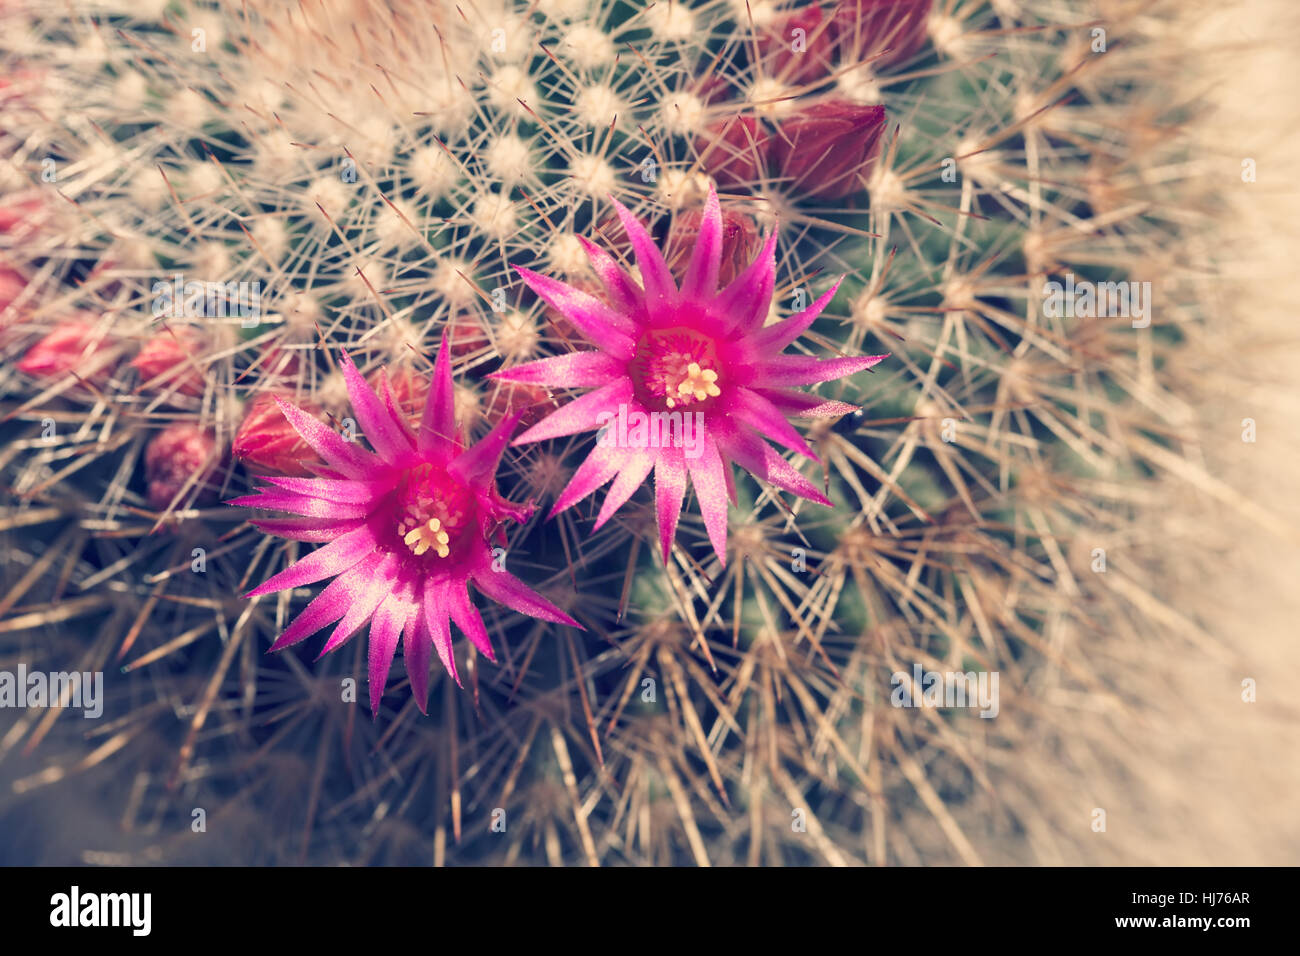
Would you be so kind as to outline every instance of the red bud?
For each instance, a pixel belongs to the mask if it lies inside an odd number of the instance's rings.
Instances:
[[[46,73],[42,70],[24,69],[11,69],[4,74],[0,74],[0,102],[9,101],[20,101],[30,93],[43,85]]]
[[[764,73],[790,85],[809,84],[825,78],[831,73],[835,46],[831,20],[825,19],[820,6],[808,6],[787,14],[760,31],[757,40],[758,54],[764,65]]]
[[[142,386],[156,391],[167,392],[172,390],[189,396],[200,396],[204,389],[204,379],[198,367],[191,361],[202,342],[202,336],[193,328],[168,329],[164,328],[143,344],[138,355],[128,364],[141,372]]]
[[[169,426],[152,439],[145,451],[145,465],[149,502],[152,507],[160,510],[169,506],[189,483],[188,497],[196,503],[210,503],[216,499],[217,486],[212,479],[218,463],[215,454],[216,445],[211,432],[192,424],[183,422]]]
[[[38,198],[20,199],[14,197],[0,203],[0,234],[29,231],[39,224],[44,212],[44,205]]]
[[[264,384],[275,383],[292,388],[299,378],[301,366],[300,357],[301,349],[289,348],[278,345],[271,345],[265,348],[265,356],[256,366],[256,371]]]
[[[107,345],[107,337],[88,317],[64,321],[30,348],[17,365],[20,371],[37,377],[55,378],[74,371],[83,378],[101,378],[107,375],[106,363],[95,355]]]
[[[719,288],[727,285],[752,261],[759,248],[758,231],[751,217],[723,205],[722,257],[718,280]],[[697,241],[703,213],[697,209],[680,213],[674,221],[666,244],[666,259],[675,277],[680,282],[684,277]]]
[[[284,417],[271,392],[262,392],[251,401],[232,443],[232,454],[244,462],[251,473],[293,476],[309,476],[313,474],[301,462],[315,462],[317,457]],[[301,407],[302,402],[293,402]]]
[[[766,165],[769,152],[769,135],[757,118],[751,115],[740,115],[712,124],[696,144],[702,166],[723,188],[742,189],[750,187],[761,178],[761,172]]]
[[[932,0],[841,0],[832,16],[841,63],[847,65],[870,60],[872,72],[880,72],[915,55],[925,43]]]
[[[546,389],[536,385],[505,382],[497,382],[492,384],[488,397],[489,401],[484,413],[486,420],[494,427],[506,416],[515,412],[522,412],[519,428],[526,428],[538,422],[558,407]]]
[[[704,78],[695,83],[691,89],[694,95],[705,105],[712,105],[724,101],[730,97],[733,91],[726,77],[718,73],[710,73]]]
[[[807,107],[801,116],[785,118],[771,142],[773,175],[787,184],[791,192],[828,199],[842,198],[862,190],[880,149],[885,123],[885,108],[881,106],[863,106],[841,101],[831,101]]]
[[[427,398],[430,381],[429,374],[417,374],[410,367],[403,365],[390,367],[386,371],[394,402],[399,410],[404,413],[413,429],[417,427],[422,417]],[[377,369],[368,379],[369,383],[381,393],[379,375]]]
[[[10,306],[23,293],[28,283],[24,276],[15,270],[0,265],[0,314],[4,313]]]
[[[462,357],[479,351],[488,347],[490,343],[478,318],[470,313],[462,313],[450,321],[447,326],[447,340],[451,356]]]

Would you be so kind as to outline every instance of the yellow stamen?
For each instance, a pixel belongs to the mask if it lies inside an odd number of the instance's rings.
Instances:
[[[696,401],[701,401],[707,398],[720,396],[721,390],[717,384],[718,374],[714,369],[702,369],[698,363],[692,361],[685,370],[686,376],[676,386],[676,399],[689,402],[692,398]],[[674,396],[670,395],[666,397],[666,405],[670,408],[675,406]]]
[[[450,554],[448,533],[442,529],[441,523],[438,518],[430,518],[427,523],[416,527],[406,533],[402,539],[418,557],[433,547],[439,558],[445,558]],[[404,525],[399,525],[399,533]]]

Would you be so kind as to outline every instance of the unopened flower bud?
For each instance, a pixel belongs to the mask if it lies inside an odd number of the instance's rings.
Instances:
[[[27,281],[21,273],[0,265],[0,326],[13,319],[14,315],[6,315],[9,311],[11,306],[19,297],[27,287]]]
[[[292,388],[299,378],[301,369],[300,349],[273,345],[266,350],[265,357],[256,365],[259,376],[264,382]]]
[[[137,356],[128,364],[140,372],[142,386],[152,391],[168,392],[172,391],[191,396],[200,396],[204,389],[204,379],[199,369],[192,360],[202,342],[201,334],[193,328],[182,327],[175,329],[163,328],[145,342]]]
[[[259,394],[250,402],[232,443],[232,454],[245,463],[251,473],[293,476],[309,476],[313,474],[303,463],[316,461],[317,457],[285,418],[272,393],[264,392]]]
[[[459,358],[487,348],[490,344],[479,319],[471,313],[464,312],[449,320],[447,327],[448,345],[452,356]],[[427,376],[423,386],[427,392]]]
[[[734,91],[724,74],[718,73],[710,73],[696,83],[690,89],[694,96],[705,105],[712,105],[723,102],[731,96]]]
[[[869,67],[874,72],[881,72],[914,56],[925,43],[932,0],[840,0],[832,16],[841,65],[850,65],[870,61]]]
[[[214,477],[218,464],[215,439],[210,431],[188,422],[180,422],[167,427],[151,440],[145,451],[145,463],[148,501],[152,508],[162,510],[175,502],[183,490],[188,488],[185,498],[178,502],[210,503],[215,500],[217,489]]]
[[[37,198],[21,199],[15,197],[0,200],[0,234],[25,234],[38,226],[44,215],[44,204]]]
[[[72,372],[85,379],[105,378],[111,361],[103,355],[108,338],[89,317],[65,320],[31,347],[16,366],[26,374],[44,378],[57,378]]]
[[[751,217],[724,205],[722,209],[722,254],[718,280],[719,288],[727,285],[753,260],[759,250],[758,231]],[[665,257],[679,284],[684,278],[692,255],[695,249],[703,216],[702,210],[691,210],[677,215],[668,236]]]
[[[769,154],[769,135],[756,116],[742,114],[710,125],[696,144],[702,168],[724,188],[743,189],[750,187],[760,179]]]
[[[802,114],[782,120],[778,133],[771,139],[773,177],[783,182],[791,193],[828,199],[842,198],[864,189],[871,169],[879,153],[886,120],[884,106],[863,106],[841,101],[830,101],[807,107]]]
[[[832,73],[835,46],[832,28],[833,21],[825,17],[820,6],[812,5],[788,13],[761,30],[757,38],[758,54],[763,64],[765,74],[791,86],[810,84],[826,78]]]
[[[495,426],[507,415],[517,412],[521,412],[520,428],[526,428],[538,422],[557,409],[558,405],[546,389],[536,385],[504,382],[497,382],[490,387],[486,396],[487,400],[484,416],[490,425]]]
[[[427,373],[416,373],[408,365],[392,366],[386,370],[389,388],[396,406],[411,422],[413,426],[420,421],[427,400],[429,381]],[[368,384],[382,396],[383,392],[378,371],[367,377]]]

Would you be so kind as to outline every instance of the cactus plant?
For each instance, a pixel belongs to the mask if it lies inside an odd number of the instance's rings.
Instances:
[[[1179,133],[1193,106],[1141,66],[1160,35],[1140,3],[948,0],[608,2],[604,0],[127,2],[55,8],[6,3],[0,52],[0,291],[6,487],[0,659],[107,674],[104,729],[84,740],[56,710],[23,712],[0,741],[22,795],[90,777],[121,814],[129,859],[615,863],[973,863],[1045,824],[1017,749],[1070,728],[1069,698],[1110,699],[1094,657],[1115,632],[1153,641],[1180,625],[1161,599],[1104,560],[1132,536],[1144,488],[1186,468],[1175,383],[1161,372],[1188,344],[1204,304],[1169,284],[1171,251],[1191,243]],[[481,487],[477,547],[499,533],[511,571],[473,577],[490,601],[453,597],[449,613],[469,638],[453,643],[443,610],[411,616],[403,665],[415,699],[380,695],[414,591],[352,605],[320,586],[362,506],[350,498],[372,465],[399,481],[429,434],[459,431],[494,464],[503,499]],[[772,353],[748,405],[718,406],[716,442],[704,465],[627,462],[593,444],[593,386],[615,405],[659,382],[655,399],[705,407],[730,388],[681,314],[630,333],[648,301],[722,289],[755,349]],[[375,609],[367,697],[377,720],[358,720],[362,641],[318,663],[282,647],[343,616],[334,649]],[[927,701],[929,674],[960,674],[996,695],[980,709]],[[249,838],[209,849],[187,824],[192,806],[214,806]],[[423,513],[396,531],[420,563],[457,546]],[[249,512],[329,499],[302,525]],[[631,362],[655,367],[622,394],[611,384]],[[735,482],[731,459],[767,480]],[[681,508],[688,465],[698,508]],[[582,501],[614,478],[603,508]]]

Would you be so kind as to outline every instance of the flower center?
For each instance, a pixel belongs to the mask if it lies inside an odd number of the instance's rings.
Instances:
[[[405,533],[402,541],[419,557],[432,547],[440,558],[446,558],[450,553],[448,532],[442,529],[440,519],[435,517]],[[398,529],[399,535],[405,526],[405,522],[401,522]]]
[[[428,464],[422,464],[406,474],[398,485],[395,517],[397,534],[412,553],[418,557],[432,551],[439,558],[448,558],[460,532],[468,526],[472,517],[472,502],[467,492],[444,471]]]
[[[671,409],[709,401],[721,395],[716,346],[711,338],[687,327],[650,331],[640,342],[633,364],[642,400]]]

